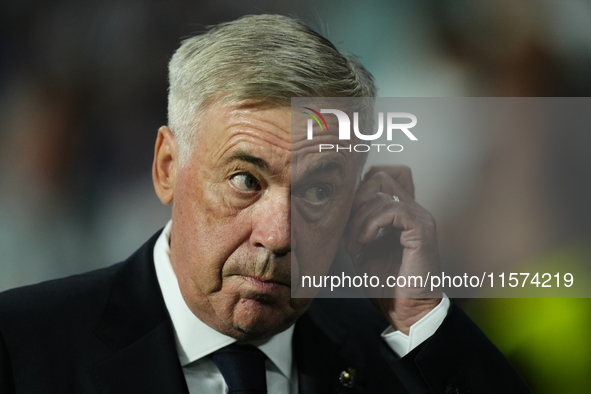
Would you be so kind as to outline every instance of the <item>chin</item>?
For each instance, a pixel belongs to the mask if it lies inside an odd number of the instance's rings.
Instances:
[[[293,310],[289,304],[284,305],[268,304],[260,301],[249,299],[241,299],[235,307],[232,318],[232,325],[238,332],[240,337],[236,339],[244,340],[263,339],[272,336],[289,328],[305,310],[299,311]]]

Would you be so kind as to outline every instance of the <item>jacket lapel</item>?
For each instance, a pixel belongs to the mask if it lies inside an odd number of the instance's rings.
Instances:
[[[321,300],[315,300],[306,313],[297,322],[294,334],[294,356],[296,360],[298,369],[298,390],[300,394],[353,393],[365,393],[364,370],[366,369],[364,361],[359,350],[354,348],[358,342],[349,332],[330,318],[330,312],[323,308]],[[343,372],[354,375],[352,380],[340,379]]]
[[[383,344],[379,334],[387,327],[387,323],[367,300],[315,299],[308,310],[296,323],[294,335],[294,349],[299,375],[299,394],[316,393],[380,393],[384,392],[407,393],[380,354],[380,350]],[[347,373],[348,377],[341,375]]]
[[[297,322],[294,333],[293,348],[294,356],[298,371],[298,390],[300,394],[310,394],[331,393],[331,378],[337,379],[335,368],[331,359],[326,357],[327,354],[335,354],[336,350],[333,345],[323,334],[313,322],[307,312]]]
[[[159,231],[122,265],[115,275],[108,300],[96,329],[97,334],[111,350],[111,356],[95,364],[95,369],[98,382],[105,393],[121,393],[140,392],[145,394],[154,393],[180,393],[189,394],[176,351],[173,329],[160,290],[155,271],[153,259],[153,247],[160,233]]]
[[[121,394],[136,393],[180,393],[189,394],[178,359],[174,342],[170,340],[170,331],[164,323],[142,338],[117,352],[111,357],[97,364],[96,369],[100,385],[105,393]]]

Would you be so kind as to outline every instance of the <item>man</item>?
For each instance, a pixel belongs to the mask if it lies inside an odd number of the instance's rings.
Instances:
[[[470,321],[447,298],[425,297],[411,289],[395,298],[373,300],[378,309],[363,301],[291,298],[291,270],[311,260],[325,273],[344,233],[349,253],[357,254],[373,242],[380,228],[400,229],[395,245],[403,248],[401,260],[386,264],[408,274],[437,270],[438,262],[434,221],[413,199],[412,181],[408,169],[398,167],[373,169],[358,183],[364,159],[344,152],[316,155],[300,130],[292,130],[289,107],[292,97],[374,97],[373,78],[359,63],[339,53],[330,42],[297,21],[281,16],[252,16],[216,27],[206,34],[186,40],[170,61],[169,124],[158,131],[153,168],[154,187],[163,204],[173,203],[172,221],[125,262],[102,270],[4,293],[0,298],[0,387],[2,392],[87,393],[214,393],[233,392],[308,393],[353,392],[522,393],[529,392],[514,370]],[[393,259],[386,254],[371,259]],[[351,216],[334,214],[351,211]],[[336,138],[328,133],[321,138]]]

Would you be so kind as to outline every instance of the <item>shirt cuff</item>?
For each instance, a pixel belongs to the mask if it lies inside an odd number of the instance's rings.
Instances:
[[[433,335],[440,326],[447,315],[450,304],[449,299],[444,293],[441,302],[433,309],[418,321],[410,327],[409,336],[391,326],[386,329],[381,335],[390,348],[400,357],[404,357],[420,344]]]

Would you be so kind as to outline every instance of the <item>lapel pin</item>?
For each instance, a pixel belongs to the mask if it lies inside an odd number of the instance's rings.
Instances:
[[[345,387],[350,388],[354,385],[355,375],[355,369],[351,368],[347,368],[347,370],[341,372],[339,378],[339,382]]]

